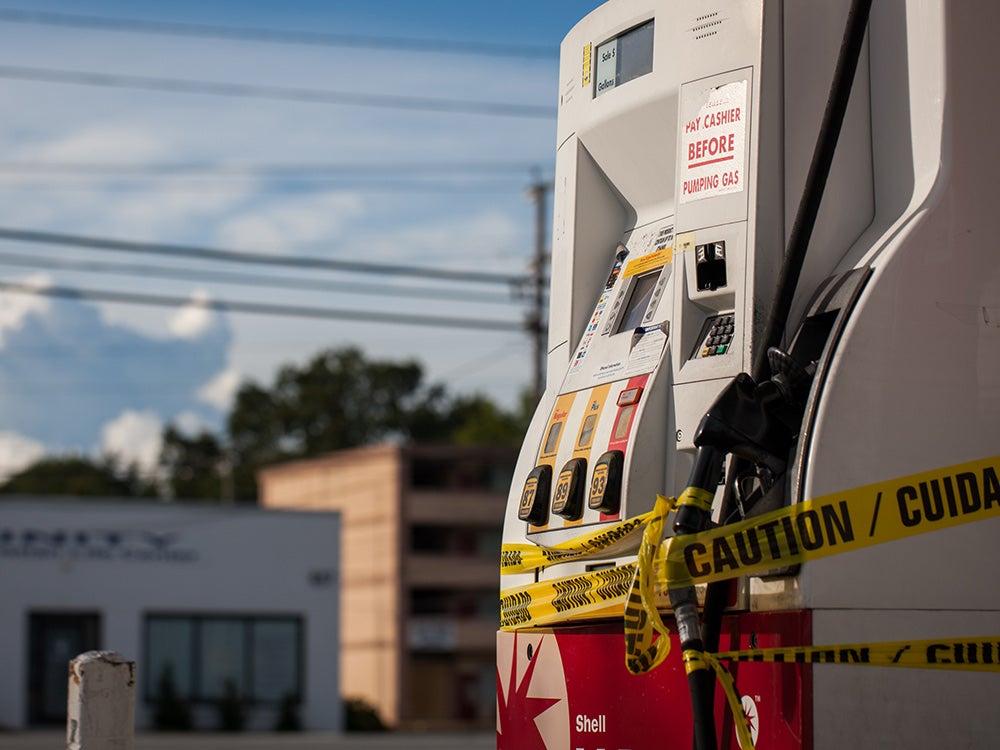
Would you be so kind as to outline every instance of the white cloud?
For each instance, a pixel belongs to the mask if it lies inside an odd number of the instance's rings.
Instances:
[[[189,437],[193,437],[204,431],[212,431],[212,426],[203,417],[195,412],[188,410],[179,414],[174,418],[173,422],[177,429],[184,435]]]
[[[213,221],[219,216],[235,210],[251,195],[257,191],[254,179],[240,177],[228,180],[224,190],[199,190],[188,183],[164,184],[154,193],[138,191],[133,195],[117,195],[115,200],[102,208],[102,225],[95,233],[138,239],[161,241],[200,226],[200,222],[206,219]]]
[[[85,451],[98,444],[103,427],[127,411],[151,411],[167,417],[189,409],[202,412],[208,420],[216,416],[198,402],[196,392],[217,373],[226,367],[233,334],[223,315],[203,334],[194,339],[166,336],[154,339],[102,321],[94,306],[80,301],[53,303],[47,315],[28,314],[19,328],[7,328],[0,358],[0,429],[14,430],[50,445]]]
[[[233,368],[228,368],[220,373],[200,389],[197,394],[200,400],[215,407],[221,411],[227,411],[230,406],[240,384],[241,378],[240,372]]]
[[[3,349],[5,332],[19,330],[23,325],[26,318],[32,313],[43,314],[49,310],[51,302],[48,298],[36,295],[17,293],[0,293],[0,349]],[[32,286],[47,287],[52,285],[51,277],[46,274],[35,274],[18,280],[17,282]]]
[[[5,481],[14,474],[22,470],[41,458],[45,452],[44,446],[36,441],[14,432],[4,431],[0,433],[0,481]]]
[[[222,224],[218,234],[219,243],[236,248],[276,252],[290,249],[295,246],[331,239],[339,234],[347,221],[360,215],[365,208],[360,196],[344,193],[327,194],[274,201],[262,208],[233,217]]]
[[[523,257],[524,225],[509,215],[490,210],[470,215],[450,216],[397,228],[393,231],[372,234],[359,243],[367,248],[368,254],[379,259],[408,260],[418,257],[424,264],[483,270],[494,269],[510,270],[511,256]]]
[[[478,174],[434,177],[425,190],[417,177],[389,169],[384,177],[372,172],[359,182],[341,174],[335,181],[296,174],[233,174],[226,178],[186,175],[10,175],[0,210],[0,223],[16,227],[173,244],[346,257],[487,270],[523,270],[518,259],[530,252],[533,211],[520,194],[529,176],[509,178]],[[0,86],[0,144],[8,161],[43,162],[283,165],[365,164],[382,165],[517,162],[548,168],[554,158],[555,120],[460,116],[423,112],[54,85]],[[485,335],[452,331],[220,314],[206,336],[184,339],[171,329],[192,332],[205,323],[207,310],[167,310],[101,303],[104,326],[49,326],[55,314],[78,316],[77,303],[59,302],[48,316],[29,315],[19,332],[7,327],[7,336],[0,368],[2,426],[51,442],[83,447],[97,443],[100,427],[127,409],[152,409],[168,418],[188,410],[210,414],[208,405],[229,403],[238,380],[227,366],[266,383],[282,361],[302,361],[323,347],[356,344],[384,357],[417,357],[441,371],[468,342],[467,358],[497,346]],[[388,52],[359,56],[358,51],[281,45],[244,45],[128,34],[94,33],[28,26],[4,39],[4,51],[22,64],[198,79],[337,89],[329,71],[351,69],[350,87],[359,91],[533,103],[554,106],[558,80],[555,61],[504,63],[507,74],[497,76],[495,61]],[[132,279],[58,272],[54,284],[184,297],[196,286],[209,290],[212,299],[248,299],[255,292],[202,279],[192,283],[151,277]],[[38,373],[52,373],[51,353],[38,353],[50,333],[79,347],[61,367],[62,395],[49,389],[34,402],[23,395],[25,381],[37,390]],[[354,300],[322,294],[272,290],[267,299],[275,303],[415,309],[412,299]],[[64,248],[57,251],[68,258],[204,268],[189,258],[135,257]],[[525,378],[517,361],[499,378],[505,393]],[[442,314],[466,314],[444,299],[426,303]],[[52,420],[53,400],[73,419]],[[322,24],[337,21],[336,2],[322,15]],[[447,183],[468,179],[469,190],[448,190]],[[175,382],[167,388],[142,383],[161,383],[167,372]],[[260,267],[239,270],[267,275]]]
[[[208,307],[209,295],[203,290],[199,289],[192,294],[190,302],[176,312],[170,319],[168,323],[169,331],[176,337],[186,339],[196,339],[209,328],[215,317],[216,313]]]
[[[101,447],[104,452],[112,454],[125,463],[135,463],[141,471],[152,472],[156,467],[162,444],[162,422],[156,414],[150,411],[139,412],[126,410],[118,418],[103,425]]]
[[[160,157],[165,152],[165,144],[150,132],[116,123],[109,124],[101,123],[70,132],[44,144],[27,146],[23,149],[27,158],[57,162],[122,162],[150,160]]]

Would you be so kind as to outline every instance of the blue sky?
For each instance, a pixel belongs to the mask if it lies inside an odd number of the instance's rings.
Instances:
[[[0,1],[0,228],[326,259],[524,274],[533,248],[533,210],[524,193],[534,174],[551,177],[554,146],[558,42],[577,20],[601,3],[590,0],[488,3],[369,1],[199,2],[177,0],[167,3],[78,0]],[[185,307],[147,307],[0,292],[0,475],[44,453],[109,451],[150,465],[164,424],[174,422],[189,430],[218,427],[238,384],[248,379],[267,384],[280,364],[303,361],[322,348],[357,345],[372,357],[420,360],[431,382],[443,382],[452,393],[484,393],[509,406],[531,379],[530,341],[524,333],[217,313],[205,302],[235,301],[395,314],[522,322],[527,307],[502,286],[481,287],[382,275],[355,275],[247,266],[0,239],[0,283],[187,299]],[[102,18],[472,43],[551,49],[551,55],[501,56],[212,38],[93,28],[92,20]],[[499,105],[502,115],[295,101],[289,90]],[[138,80],[237,85],[252,97],[135,88]],[[264,277],[329,282],[327,290],[279,289],[261,285]],[[54,15],[17,20],[17,10],[80,15],[79,24]],[[80,74],[110,77],[114,86],[81,85]],[[221,283],[221,274],[253,274],[256,283]],[[428,293],[427,297],[400,297],[400,290]],[[321,177],[302,170],[328,169]]]
[[[11,0],[2,7],[82,13],[88,12],[121,17],[208,23],[263,26],[295,30],[338,31],[376,35],[403,35],[411,37],[505,41],[521,41],[533,44],[556,45],[577,20],[602,3],[597,0],[506,0],[502,3],[476,3],[465,0],[434,0],[427,2],[404,0],[173,0],[169,3],[129,0],[50,0],[18,3]]]

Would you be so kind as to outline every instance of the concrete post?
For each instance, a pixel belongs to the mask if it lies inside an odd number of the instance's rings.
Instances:
[[[135,662],[126,660],[115,652],[89,651],[70,661],[67,730],[67,750],[134,750],[134,716]]]

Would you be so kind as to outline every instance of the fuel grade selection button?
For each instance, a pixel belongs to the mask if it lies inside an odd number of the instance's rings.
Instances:
[[[542,525],[547,521],[548,513],[548,504],[551,485],[552,467],[547,465],[538,465],[530,472],[526,480],[522,492],[518,510],[518,519],[536,526]]]
[[[574,458],[567,462],[560,473],[557,481],[552,506],[552,512],[570,521],[578,520],[582,517],[583,507],[583,492],[587,463],[585,458]]]
[[[614,450],[603,453],[595,464],[590,489],[588,504],[589,508],[608,515],[614,515],[620,511],[621,484],[623,465],[623,451]]]

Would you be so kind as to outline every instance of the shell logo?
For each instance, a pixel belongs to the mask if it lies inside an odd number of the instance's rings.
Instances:
[[[498,638],[496,679],[497,697],[497,750],[562,750],[569,745],[570,733],[567,688],[558,644],[553,634],[528,634],[514,633],[512,637]]]
[[[752,697],[748,695],[743,695],[741,699],[742,707],[748,723],[754,745],[757,745],[759,730],[759,712],[756,703]]]

